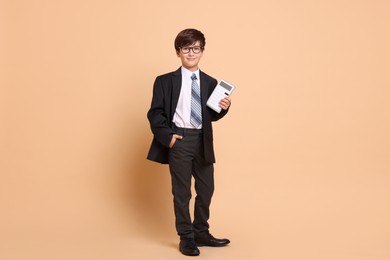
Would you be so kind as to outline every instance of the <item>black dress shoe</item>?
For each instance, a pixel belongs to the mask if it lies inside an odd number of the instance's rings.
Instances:
[[[179,248],[180,252],[184,255],[191,256],[198,256],[200,253],[199,249],[198,249],[194,240],[192,239],[186,239],[180,241]]]
[[[195,237],[195,241],[197,246],[203,246],[220,247],[225,246],[229,244],[230,242],[230,240],[226,239],[218,239],[209,234],[206,235],[201,237]]]

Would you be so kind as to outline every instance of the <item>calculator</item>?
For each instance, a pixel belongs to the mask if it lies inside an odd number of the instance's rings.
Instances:
[[[235,88],[235,86],[222,79],[218,82],[218,83],[214,90],[207,101],[207,106],[219,113],[220,113],[222,108],[219,106],[219,102],[224,98],[231,95]]]

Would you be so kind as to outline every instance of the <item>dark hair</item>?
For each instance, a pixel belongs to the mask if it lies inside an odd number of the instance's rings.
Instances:
[[[180,48],[183,47],[188,46],[198,41],[200,42],[200,46],[203,50],[206,44],[204,34],[198,30],[194,29],[186,29],[182,31],[176,36],[176,38],[174,44],[176,51],[180,51]]]

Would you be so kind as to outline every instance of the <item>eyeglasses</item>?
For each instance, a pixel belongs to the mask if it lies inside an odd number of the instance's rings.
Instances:
[[[181,47],[180,49],[183,54],[186,54],[190,52],[191,49],[194,54],[199,54],[203,49],[203,48],[199,46],[196,46],[192,47]]]

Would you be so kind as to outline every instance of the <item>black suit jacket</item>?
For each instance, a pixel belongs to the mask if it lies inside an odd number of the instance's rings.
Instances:
[[[170,140],[175,133],[172,120],[176,109],[181,88],[182,81],[181,68],[177,70],[157,77],[154,84],[153,91],[153,96],[150,109],[147,114],[151,129],[154,136],[147,158],[153,161],[165,164],[169,163],[168,157]],[[200,71],[199,75],[200,79],[202,114],[202,118],[204,158],[207,163],[215,163],[215,158],[213,144],[213,138],[212,121],[216,121],[223,117],[229,110],[222,110],[219,114],[205,105],[208,99],[217,84],[217,80]]]

